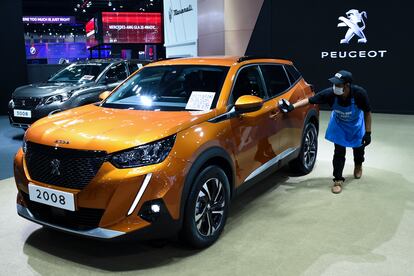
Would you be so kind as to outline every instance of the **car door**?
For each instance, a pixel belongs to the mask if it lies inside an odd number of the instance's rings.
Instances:
[[[298,79],[291,79],[288,75],[283,64],[261,64],[260,67],[266,84],[267,90],[271,98],[269,101],[274,105],[278,106],[278,102],[283,98],[288,100],[293,103],[298,101],[304,98],[302,87],[298,83]],[[274,123],[278,125],[279,129],[276,135],[279,143],[278,154],[284,156],[290,153],[298,147],[300,147],[304,116],[303,114],[304,110],[298,109],[288,113],[283,113],[278,110],[276,115],[273,117]]]
[[[234,153],[236,161],[236,174],[240,184],[252,178],[260,173],[272,159],[276,157],[278,150],[278,143],[276,135],[278,131],[278,127],[272,118],[278,108],[271,103],[266,101],[261,109],[255,112],[245,113],[230,119],[230,125],[232,129],[234,145]],[[267,101],[268,97],[265,85],[258,65],[248,65],[239,69],[232,91],[230,98],[230,104],[234,104],[239,97],[245,95],[255,95]]]

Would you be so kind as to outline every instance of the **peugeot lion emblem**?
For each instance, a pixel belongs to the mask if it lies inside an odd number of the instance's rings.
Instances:
[[[25,106],[25,100],[22,100],[21,104],[22,102],[22,106]]]
[[[60,161],[57,159],[53,159],[50,164],[51,168],[52,168],[51,173],[51,174],[59,176],[60,174],[59,168],[60,166]]]
[[[356,9],[352,9],[347,12],[346,13],[346,17],[342,16],[341,15],[338,19],[342,22],[338,23],[337,27],[348,27],[348,29],[346,33],[344,38],[339,42],[342,44],[348,44],[352,38],[356,35],[359,37],[358,42],[359,43],[366,43],[367,39],[363,31],[364,31],[366,25],[363,17],[367,18],[367,13],[364,11],[360,12]]]

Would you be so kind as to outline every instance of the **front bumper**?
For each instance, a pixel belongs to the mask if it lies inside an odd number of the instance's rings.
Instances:
[[[19,128],[27,129],[32,124],[38,120],[47,116],[54,113],[67,109],[66,103],[53,103],[49,105],[42,105],[34,107],[29,106],[27,107],[18,106],[12,107],[10,104],[8,108],[9,121],[11,126]],[[18,117],[14,116],[14,109],[27,110],[31,110],[31,118]]]
[[[125,234],[125,232],[107,229],[99,227],[87,230],[77,230],[59,226],[37,219],[30,211],[27,207],[17,204],[17,213],[22,217],[39,224],[48,227],[65,232],[78,235],[90,237],[95,238],[106,239],[110,239],[115,238],[121,236]]]
[[[30,177],[21,148],[16,155],[14,163],[15,179],[18,191],[17,202],[17,210],[19,215],[29,220],[45,226],[69,233],[93,238],[106,239],[113,239],[134,233],[134,237],[141,239],[163,238],[175,235],[181,226],[180,203],[183,184],[189,162],[170,156],[160,164],[130,169],[117,169],[108,162],[105,162],[90,183],[81,190],[69,189],[39,182],[30,178]],[[43,204],[30,201],[28,191],[29,183],[53,189],[75,193],[76,208],[75,212],[63,210]],[[160,206],[160,213],[151,215],[146,214],[148,205],[154,202]],[[147,175],[152,175],[151,179],[146,188],[142,189]],[[98,215],[94,215],[93,219],[97,223],[90,223],[92,216],[97,210],[102,212]],[[78,213],[83,215],[80,217],[76,217]]]

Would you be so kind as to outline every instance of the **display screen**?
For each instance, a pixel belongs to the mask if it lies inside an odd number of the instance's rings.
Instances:
[[[86,36],[86,40],[87,48],[93,47],[94,46],[98,44],[98,42],[96,38],[95,21],[95,19],[93,18],[87,22],[85,26]]]
[[[161,14],[159,13],[124,12],[102,12],[103,36],[104,43],[162,43],[162,33]]]

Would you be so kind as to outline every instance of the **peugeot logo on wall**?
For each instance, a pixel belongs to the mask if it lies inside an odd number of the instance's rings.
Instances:
[[[344,38],[339,42],[342,44],[348,44],[350,41],[355,35],[359,37],[358,42],[359,43],[366,43],[367,39],[363,31],[364,31],[366,25],[363,17],[367,18],[367,13],[364,11],[360,12],[356,9],[352,9],[347,12],[346,13],[346,17],[342,16],[338,18],[341,22],[336,26],[341,27],[348,27],[348,29],[346,33]]]
[[[51,168],[51,173],[52,175],[56,175],[58,176],[60,175],[60,171],[59,169],[60,165],[60,161],[57,159],[53,159],[50,164]]]
[[[377,50],[358,50],[354,48],[356,44],[364,44],[368,45],[368,41],[364,31],[366,27],[367,11],[361,11],[361,12],[357,9],[350,9],[345,13],[346,17],[344,16],[338,16],[339,23],[337,23],[337,27],[343,30],[344,27],[347,28],[346,32],[343,38],[340,40],[341,50],[321,51],[321,59],[346,59],[369,58],[384,58],[386,53],[389,52],[385,49]],[[354,37],[357,37],[353,40],[357,39],[357,43],[350,43]]]

